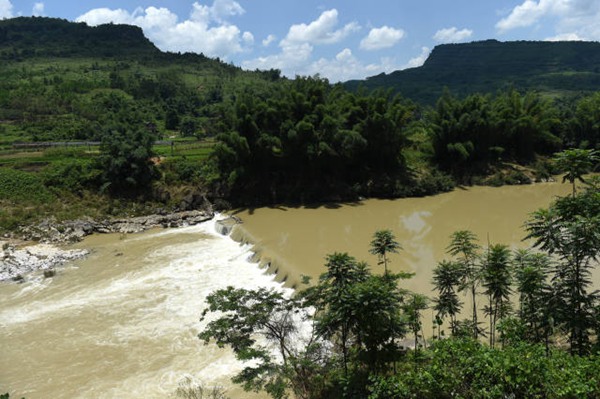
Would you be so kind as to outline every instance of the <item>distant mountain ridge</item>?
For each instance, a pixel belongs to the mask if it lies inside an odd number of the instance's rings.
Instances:
[[[344,83],[347,88],[354,89],[362,86],[368,89],[389,89],[422,103],[433,104],[447,86],[453,94],[462,96],[477,92],[494,92],[505,87],[512,87],[522,90],[535,90],[550,96],[563,95],[571,95],[600,90],[600,42],[562,42],[526,41],[500,42],[496,39],[462,44],[443,44],[435,47],[423,66],[370,77],[364,80],[355,80]]]
[[[136,26],[108,24],[91,27],[84,23],[76,23],[61,19],[41,17],[19,17],[10,19],[0,20],[0,58],[5,59],[13,59],[19,57],[61,57],[80,56],[107,57],[127,55],[156,55],[161,51],[149,40],[144,36],[142,29]]]
[[[600,42],[562,42],[524,41],[504,42],[488,40],[469,43],[440,45],[435,47],[423,66],[370,77],[366,79],[344,82],[345,87],[354,90],[358,88],[392,90],[423,104],[435,104],[446,86],[454,94],[462,97],[475,92],[493,93],[501,89],[513,87],[520,90],[534,90],[548,96],[572,96],[600,91]],[[0,21],[0,61],[21,61],[33,58],[112,58],[117,60],[130,59],[160,62],[165,65],[175,63],[202,63],[220,73],[225,70],[236,74],[242,69],[199,54],[176,54],[162,52],[145,36],[141,28],[129,25],[107,24],[94,27],[61,19],[42,17],[18,17]],[[265,71],[266,78],[279,77],[278,70]]]

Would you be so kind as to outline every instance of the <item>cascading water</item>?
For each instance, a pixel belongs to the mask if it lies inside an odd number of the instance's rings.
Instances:
[[[241,366],[229,351],[219,349],[212,345],[206,346],[196,337],[201,328],[199,316],[204,307],[204,299],[210,292],[230,285],[247,288],[263,286],[285,289],[255,264],[249,262],[250,248],[216,232],[214,220],[197,226],[148,232],[124,237],[113,235],[92,236],[79,245],[93,250],[89,257],[66,266],[54,278],[0,286],[0,351],[2,358],[0,369],[0,391],[9,391],[15,397],[44,398],[163,398],[172,396],[180,381],[188,377],[212,385],[231,386],[230,378]],[[239,393],[239,387],[227,392],[231,397],[248,397],[247,393]]]

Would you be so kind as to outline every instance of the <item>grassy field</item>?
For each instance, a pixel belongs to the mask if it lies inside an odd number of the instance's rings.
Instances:
[[[53,217],[59,220],[77,219],[84,216],[97,217],[109,215],[127,215],[144,213],[154,205],[142,202],[115,199],[98,190],[88,189],[79,185],[78,180],[87,169],[100,154],[99,146],[66,147],[58,147],[42,149],[36,148],[27,151],[16,149],[7,144],[0,148],[0,233],[4,234],[15,230],[21,225],[34,222],[45,217]],[[174,177],[173,165],[184,165],[174,169],[188,168],[187,174],[199,173],[201,163],[209,157],[215,144],[214,140],[200,140],[186,138],[173,140],[172,144],[163,144],[155,145],[154,152],[160,159],[157,163],[162,176],[163,186],[177,185],[180,177]],[[74,170],[75,175],[70,174],[69,170]],[[58,186],[54,183],[60,179]]]
[[[41,148],[33,147],[29,149],[12,148],[12,143],[0,146],[0,167],[5,166],[12,166],[26,164],[35,164],[46,165],[55,162],[65,161],[65,159],[82,158],[89,159],[98,156],[100,153],[98,145],[87,145],[75,147],[63,147]],[[198,140],[194,138],[173,139],[171,144],[156,144],[153,149],[157,156],[164,158],[176,159],[183,158],[200,161],[207,159],[211,153],[215,143],[214,139]]]

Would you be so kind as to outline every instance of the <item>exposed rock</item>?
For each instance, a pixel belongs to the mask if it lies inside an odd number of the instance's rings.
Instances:
[[[25,274],[40,270],[44,271],[44,277],[50,277],[55,274],[54,268],[68,261],[83,257],[88,254],[88,250],[64,250],[52,245],[46,244],[39,244],[22,247],[18,247],[9,244],[3,243],[3,250],[0,259],[0,281],[12,279],[14,281],[22,281]]]
[[[230,217],[225,219],[219,220],[216,222],[215,227],[217,231],[218,232],[223,235],[228,235],[232,232],[233,226],[237,224],[242,222],[238,217],[234,216],[230,216]]]
[[[86,236],[95,233],[119,233],[124,234],[135,233],[158,227],[168,228],[195,225],[214,218],[214,213],[210,210],[194,210],[121,219],[98,221],[88,219],[60,222],[53,218],[47,219],[35,225],[23,227],[13,235],[13,239],[17,237],[28,242],[34,241],[40,244],[25,246],[15,245],[14,241],[0,241],[0,281],[9,280],[20,282],[24,280],[24,275],[32,272],[42,270],[45,278],[54,276],[56,267],[68,261],[82,257],[88,254],[88,250],[64,250],[50,244],[70,243],[79,241]]]
[[[112,232],[118,232],[127,234],[140,232],[155,227],[171,228],[198,224],[213,218],[214,214],[210,212],[194,210],[173,213],[164,215],[154,215],[130,218],[126,219],[119,219],[109,222],[108,226],[102,226]]]
[[[48,270],[44,270],[43,274],[44,278],[49,278],[54,277],[56,273],[55,269],[46,269]]]
[[[211,219],[215,216],[212,211],[194,210],[163,214],[155,214],[146,216],[98,221],[89,219],[59,222],[52,218],[43,221],[37,224],[21,228],[17,233],[19,237],[27,241],[32,241],[48,243],[71,243],[76,242],[93,233],[119,233],[128,234],[141,232],[145,230],[157,227],[171,228],[198,224]]]

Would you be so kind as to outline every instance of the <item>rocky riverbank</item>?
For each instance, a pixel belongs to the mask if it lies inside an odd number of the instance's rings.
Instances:
[[[36,271],[43,271],[46,278],[54,275],[54,268],[68,261],[83,257],[89,253],[85,250],[71,250],[60,248],[60,245],[81,241],[86,236],[96,233],[120,233],[124,234],[137,233],[153,228],[172,228],[198,224],[214,218],[214,213],[209,210],[193,210],[163,214],[158,214],[146,216],[98,221],[90,219],[58,222],[52,219],[45,220],[37,224],[23,227],[14,232],[10,237],[5,237],[4,241],[0,241],[0,281],[8,280],[22,281],[27,274]]]
[[[44,277],[52,277],[55,273],[55,268],[69,261],[83,257],[89,253],[87,250],[65,250],[49,244],[36,244],[19,247],[4,241],[0,241],[2,248],[0,255],[0,281],[10,280],[18,282],[23,281],[26,275],[36,271],[42,271]]]
[[[57,222],[56,220],[48,219],[34,225],[22,227],[15,233],[15,237],[27,241],[58,244],[78,242],[86,236],[95,233],[119,233],[128,234],[141,232],[153,228],[169,228],[193,225],[212,219],[214,215],[213,211],[193,210],[162,214],[157,214],[137,217],[106,220],[81,219],[81,220]]]

